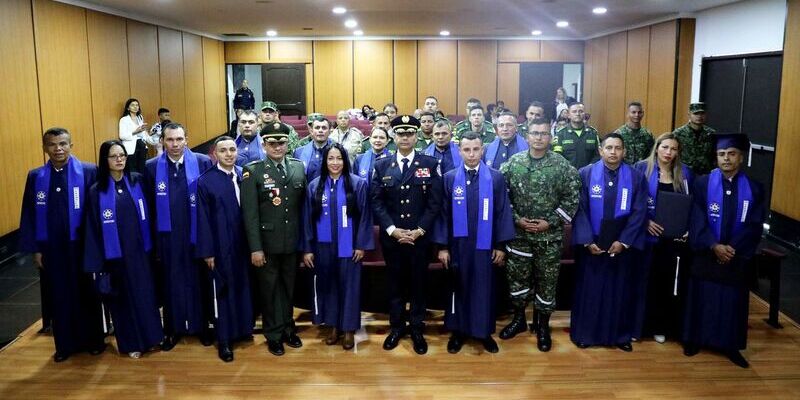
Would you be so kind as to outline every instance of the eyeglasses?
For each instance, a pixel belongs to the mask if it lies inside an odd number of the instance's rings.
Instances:
[[[119,154],[115,155],[110,155],[106,158],[111,159],[124,160],[128,157],[127,156],[126,154]]]

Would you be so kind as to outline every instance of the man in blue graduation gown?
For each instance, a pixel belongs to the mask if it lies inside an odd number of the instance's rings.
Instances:
[[[330,131],[330,122],[323,116],[318,116],[309,121],[310,125],[310,136],[312,140],[308,143],[296,149],[293,156],[303,162],[305,169],[306,178],[308,182],[319,176],[322,163],[322,155],[326,147],[333,142],[329,139]]]
[[[198,178],[198,236],[196,248],[196,256],[203,259],[209,270],[208,275],[213,303],[214,324],[218,341],[218,353],[220,358],[227,363],[233,360],[232,342],[252,337],[253,315],[248,273],[249,264],[247,243],[244,231],[240,200],[241,168],[235,165],[237,158],[237,147],[235,142],[227,136],[223,136],[214,141],[214,153],[218,162],[216,166],[209,169]]]
[[[208,156],[193,152],[188,148],[185,128],[176,122],[164,126],[162,139],[165,151],[162,155],[148,160],[146,164],[146,178],[149,186],[151,207],[153,211],[157,234],[155,243],[161,278],[160,296],[163,307],[165,337],[162,349],[167,352],[172,349],[181,335],[200,335],[204,345],[211,345],[211,337],[208,331],[208,300],[203,289],[205,282],[205,267],[196,262],[193,252],[197,239],[197,193],[197,178],[213,164]]]
[[[439,120],[434,124],[433,131],[433,141],[423,150],[423,154],[436,158],[439,163],[441,172],[443,174],[463,164],[458,145],[452,141],[452,136],[450,122],[447,120]]]
[[[725,353],[734,364],[746,369],[750,365],[739,351],[746,348],[749,299],[749,292],[746,281],[746,267],[755,252],[761,236],[766,212],[762,185],[748,177],[742,169],[745,156],[749,149],[750,142],[744,134],[718,134],[716,140],[716,156],[718,168],[713,170],[709,175],[698,177],[694,185],[694,203],[690,225],[690,242],[695,252],[691,273],[688,285],[683,332],[684,354],[690,356],[697,354],[700,348],[710,348]]]
[[[641,173],[623,162],[625,149],[622,137],[616,133],[611,133],[602,139],[599,150],[601,160],[581,168],[579,174],[581,179],[580,200],[578,211],[573,221],[573,243],[577,248],[575,300],[572,307],[570,338],[580,348],[596,345],[616,346],[627,352],[631,351],[632,316],[627,313],[631,289],[630,277],[632,268],[643,268],[637,257],[643,249],[648,193],[646,181]]]
[[[431,258],[431,238],[434,226],[440,216],[442,185],[438,161],[433,157],[417,153],[414,148],[417,138],[416,133],[421,124],[414,116],[403,115],[395,118],[392,123],[397,145],[397,154],[376,161],[370,188],[374,220],[380,225],[381,231],[380,239],[388,270],[391,332],[384,341],[383,348],[390,351],[398,345],[400,340],[408,331],[407,322],[409,323],[414,350],[419,354],[425,354],[428,347],[423,335],[425,311],[425,299],[428,266]],[[411,306],[407,318],[405,313],[407,296]],[[409,295],[403,296],[407,288]]]
[[[442,207],[444,220],[436,229],[435,242],[444,247],[439,251],[438,258],[450,271],[451,283],[450,303],[445,312],[445,327],[451,331],[451,337],[448,343],[448,352],[453,353],[459,352],[466,337],[479,338],[487,352],[496,353],[499,349],[491,335],[496,329],[493,264],[503,265],[505,257],[505,244],[515,238],[513,217],[504,177],[500,172],[489,167],[481,161],[483,150],[481,137],[476,132],[466,132],[460,139],[459,148],[464,164],[444,175],[444,193]]]
[[[483,161],[490,167],[497,169],[510,158],[514,154],[528,150],[529,146],[525,138],[517,133],[517,127],[515,114],[510,113],[503,113],[497,117],[496,126],[497,136],[492,142],[488,144],[484,152]]]
[[[50,128],[42,136],[43,148],[49,159],[45,165],[29,172],[22,201],[19,250],[24,253],[31,253],[35,264],[50,281],[42,295],[51,298],[54,342],[56,349],[53,361],[60,362],[65,360],[72,354],[84,351],[99,354],[105,349],[101,305],[92,288],[90,276],[83,273],[82,264],[84,233],[84,211],[87,190],[95,180],[96,165],[84,163],[71,155],[72,143],[70,134],[65,128]]]
[[[238,134],[236,138],[237,152],[236,165],[241,167],[250,162],[264,159],[265,155],[261,142],[260,136],[258,134],[257,125],[258,117],[254,110],[245,110],[239,115],[238,119],[237,128]]]

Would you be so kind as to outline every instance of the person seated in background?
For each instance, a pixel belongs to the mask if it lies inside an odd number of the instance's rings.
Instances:
[[[518,133],[524,137],[527,131],[527,127],[529,123],[535,119],[543,118],[545,115],[544,105],[538,101],[533,101],[527,108],[525,112],[526,121],[517,125],[517,129]]]
[[[280,119],[280,111],[276,103],[272,101],[265,101],[261,104],[259,117],[260,121],[259,125],[256,129],[260,132],[264,127],[275,123],[276,122],[286,126],[289,132],[288,152],[292,152],[301,146],[300,139],[295,129],[290,125],[282,123]]]
[[[563,87],[559,87],[556,91],[556,95],[555,99],[553,103],[554,107],[554,119],[561,115],[561,110],[570,108],[568,107],[577,101],[575,98],[568,96],[566,91]]]
[[[348,162],[352,165],[356,156],[361,149],[363,137],[363,133],[357,128],[350,125],[350,116],[347,111],[342,110],[337,113],[336,128],[333,129],[330,134],[330,138],[333,142],[342,144],[348,152],[349,159]]]
[[[359,119],[364,120],[370,120],[370,122],[376,113],[374,109],[370,106],[370,105],[366,104],[361,107],[361,111]]]
[[[438,103],[438,99],[435,97],[430,95],[425,98],[423,105],[422,110],[427,112],[431,112],[435,114],[439,111]]]
[[[395,104],[390,102],[383,106],[383,113],[387,115],[388,116],[390,121],[396,116],[398,112],[398,108]]]
[[[457,141],[462,134],[468,131],[476,132],[480,135],[484,143],[484,144],[492,142],[496,138],[496,133],[493,125],[484,119],[484,111],[480,105],[476,105],[469,111],[467,120],[459,122],[454,129],[454,135]]]
[[[494,123],[497,116],[497,107],[495,103],[491,103],[487,105],[486,110],[486,121],[491,122],[489,123]]]
[[[426,149],[434,140],[433,135],[433,131],[434,127],[435,117],[433,113],[425,111],[421,113],[420,117],[418,118],[420,122],[420,128],[417,133],[417,142],[415,148],[420,151]]]

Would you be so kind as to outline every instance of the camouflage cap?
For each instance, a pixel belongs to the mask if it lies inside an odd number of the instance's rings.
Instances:
[[[703,102],[696,102],[694,103],[690,103],[689,108],[689,112],[693,114],[696,113],[703,112],[707,111],[705,109],[705,103]]]
[[[326,118],[325,117],[322,113],[312,113],[307,115],[307,125],[310,127],[314,121],[318,121]]]
[[[260,110],[262,111],[266,109],[269,109],[273,111],[277,111],[278,107],[276,103],[272,101],[263,101],[261,105]]]
[[[290,129],[288,125],[278,122],[273,123],[263,126],[259,134],[263,138],[264,142],[288,142],[289,138]]]
[[[412,116],[408,115],[402,115],[395,118],[391,121],[391,127],[395,134],[416,134],[417,130],[421,127],[421,125],[418,119]]]

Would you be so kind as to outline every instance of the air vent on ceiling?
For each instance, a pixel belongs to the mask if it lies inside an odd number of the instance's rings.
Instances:
[[[221,35],[228,37],[248,37],[249,35],[245,33],[224,33]]]

